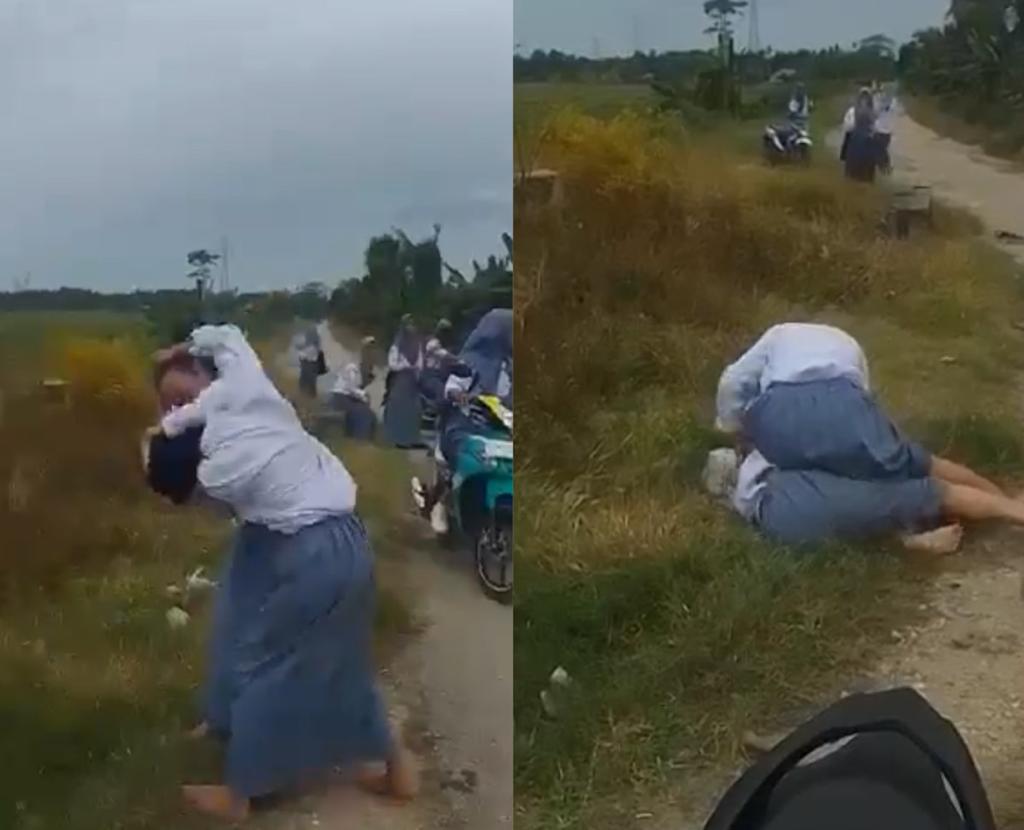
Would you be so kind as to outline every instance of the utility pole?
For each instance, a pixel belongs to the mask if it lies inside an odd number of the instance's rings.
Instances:
[[[632,17],[633,45],[634,54],[641,52],[640,21],[639,15],[635,14]]]
[[[751,54],[760,54],[762,47],[759,25],[758,0],[750,0],[748,12],[748,19],[749,27],[747,52]]]
[[[221,291],[225,293],[230,290],[229,257],[229,246],[227,236],[221,238],[221,261],[222,265],[221,274]]]

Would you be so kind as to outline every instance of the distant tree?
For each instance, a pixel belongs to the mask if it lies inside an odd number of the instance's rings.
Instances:
[[[897,54],[897,44],[893,39],[883,34],[875,34],[860,41],[857,45],[857,50],[869,51],[874,52],[894,58]]]
[[[329,307],[330,291],[326,285],[321,282],[310,282],[301,287],[291,298],[291,306],[295,315],[307,320],[321,320],[326,316]]]
[[[439,239],[441,231],[441,225],[434,223],[432,236],[415,243],[410,240],[407,234],[399,229],[393,230],[399,240],[401,253],[400,258],[410,277],[411,288],[417,305],[429,305],[440,290],[443,283],[443,261],[439,246]]]
[[[188,273],[187,278],[194,281],[198,300],[202,307],[209,286],[212,281],[212,266],[220,259],[220,255],[211,253],[205,249],[199,249],[187,253],[187,263],[192,270]]]

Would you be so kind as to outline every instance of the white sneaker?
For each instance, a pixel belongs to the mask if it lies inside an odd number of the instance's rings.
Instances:
[[[449,528],[447,514],[444,504],[440,502],[435,504],[431,512],[430,520],[432,528],[437,535],[444,535],[448,533]]]

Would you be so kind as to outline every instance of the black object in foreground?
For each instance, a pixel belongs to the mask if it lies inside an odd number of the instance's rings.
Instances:
[[[179,436],[170,439],[161,432],[151,438],[147,474],[147,484],[158,494],[167,498],[175,504],[180,505],[188,501],[198,484],[197,471],[201,459],[200,442],[203,430],[200,425],[187,430]]]
[[[839,701],[796,730],[746,772],[725,795],[707,823],[704,830],[896,830],[995,830],[993,814],[981,779],[968,748],[953,724],[938,714],[923,697],[910,688],[852,696]],[[844,739],[848,742],[822,758],[800,765],[812,753]]]

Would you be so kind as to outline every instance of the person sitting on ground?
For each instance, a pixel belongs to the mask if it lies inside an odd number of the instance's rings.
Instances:
[[[737,437],[747,452],[740,471],[734,502],[741,513],[770,537],[786,543],[818,542],[830,538],[864,538],[892,533],[911,534],[936,528],[943,523],[1000,519],[1024,525],[1024,501],[1007,497],[995,484],[970,469],[933,454],[906,438],[885,414],[871,394],[867,360],[857,340],[838,328],[819,324],[789,323],[774,326],[721,375],[717,399],[717,429]]]
[[[363,385],[363,376],[360,366],[354,362],[348,364],[339,372],[331,393],[331,404],[333,408],[343,413],[345,418],[345,432],[350,437],[362,440],[372,440],[376,431],[377,419],[370,405],[368,393]]]
[[[276,389],[240,330],[233,326],[205,326],[194,331],[189,342],[157,354],[155,381],[165,415],[149,437],[145,461],[149,485],[178,504],[194,501],[197,494],[229,508],[239,524],[232,551],[224,571],[215,612],[202,728],[227,741],[224,785],[184,787],[184,796],[196,809],[227,820],[243,820],[253,798],[285,791],[312,773],[342,765],[384,762],[387,768],[383,779],[363,781],[402,799],[415,795],[415,767],[391,729],[375,680],[371,652],[374,594],[373,556],[365,528],[356,513],[356,485],[340,460],[304,429],[293,407]],[[213,378],[199,362],[200,355],[212,359],[218,372]]]
[[[813,104],[807,93],[805,84],[797,83],[788,105],[788,121],[795,127],[804,130],[808,129]]]

